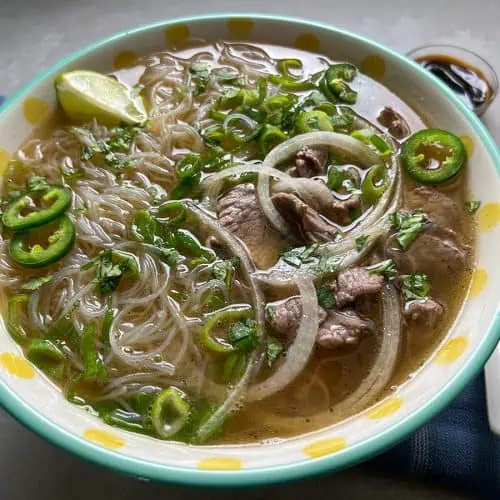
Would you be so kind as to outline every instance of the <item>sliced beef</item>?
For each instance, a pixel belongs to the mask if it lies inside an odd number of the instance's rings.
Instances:
[[[330,209],[330,213],[332,220],[342,225],[348,225],[352,223],[353,219],[351,214],[351,210],[355,209],[359,209],[361,206],[361,200],[360,195],[354,194],[344,200],[334,199],[333,203]]]
[[[305,203],[297,196],[292,193],[281,192],[273,195],[271,199],[279,212],[296,231],[297,235],[306,243],[319,243],[331,241],[337,231],[335,227],[327,222],[318,212]]]
[[[244,242],[257,266],[262,269],[268,268],[278,260],[280,251],[284,248],[285,244],[279,233],[271,226],[261,210],[253,184],[241,184],[231,189],[220,198],[217,205],[217,215],[221,224]]]
[[[339,312],[335,311],[331,311],[328,317],[320,326],[317,337],[317,344],[328,349],[333,349],[345,345],[353,345],[358,344],[360,339],[365,332],[373,329],[373,325],[371,321],[366,321],[360,318],[356,312],[352,311],[345,311]]]
[[[337,282],[334,286],[336,293],[336,300],[337,306],[341,308],[346,304],[353,302],[359,297],[366,295],[379,293],[383,283],[383,277],[379,274],[371,273],[362,267],[354,267],[340,272],[337,278]]]
[[[324,174],[326,165],[328,158],[328,150],[325,148],[304,146],[296,153],[295,160],[295,165],[291,171],[292,175],[299,177],[305,177],[307,178]]]
[[[404,316],[429,328],[435,326],[438,321],[441,317],[444,311],[443,307],[436,301],[430,298],[428,298],[421,300],[414,300],[407,303],[404,308],[403,312]]]
[[[465,264],[467,255],[467,250],[457,242],[452,232],[434,223],[427,223],[423,230],[410,245],[406,251],[402,251],[398,243],[392,237],[389,241],[387,249],[387,253],[396,263],[401,272],[407,274],[419,271],[428,275],[432,278],[440,278],[445,275],[449,276],[461,270]]]
[[[302,304],[299,296],[294,296],[282,301],[274,302],[267,305],[266,310],[266,317],[271,327],[278,333],[290,337],[294,336],[299,325],[302,315]],[[327,315],[324,309],[319,306],[318,317],[320,325],[324,321]]]
[[[380,124],[387,128],[390,134],[396,139],[400,140],[410,135],[411,131],[409,126],[404,118],[392,108],[388,107],[384,107],[380,112],[377,118]]]
[[[412,191],[405,197],[405,205],[410,209],[420,209],[426,214],[428,219],[446,228],[456,231],[460,231],[460,223],[462,212],[457,203],[451,198],[445,194],[435,189],[423,186],[419,186]]]

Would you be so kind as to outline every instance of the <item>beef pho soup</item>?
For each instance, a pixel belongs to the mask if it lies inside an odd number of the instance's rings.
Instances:
[[[241,443],[289,437],[326,427],[370,407],[413,374],[432,352],[456,318],[469,285],[473,255],[471,214],[479,204],[466,198],[466,151],[460,139],[447,131],[428,127],[419,115],[386,88],[361,73],[353,64],[283,47],[220,42],[173,53],[165,51],[141,56],[133,67],[106,76],[84,69],[59,75],[54,82],[60,109],[50,122],[21,145],[4,176],[0,281],[6,294],[8,332],[23,347],[26,357],[58,385],[69,401],[102,418],[107,424],[162,439],[196,443]]]

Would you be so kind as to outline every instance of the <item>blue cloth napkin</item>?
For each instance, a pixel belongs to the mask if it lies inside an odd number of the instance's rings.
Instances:
[[[487,414],[484,378],[482,373],[440,414],[405,441],[371,461],[372,465],[394,473],[410,475],[431,482],[439,483],[466,491],[479,498],[499,500],[500,496],[500,438],[493,435],[489,428]]]
[[[462,489],[486,499],[500,499],[500,439],[492,434],[488,425],[483,375],[480,376],[468,386],[447,409],[405,441],[371,461],[372,465],[392,473],[403,474]],[[0,95],[0,105],[6,99]]]

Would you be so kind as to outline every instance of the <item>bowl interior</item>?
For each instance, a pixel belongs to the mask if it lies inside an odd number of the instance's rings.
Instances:
[[[142,477],[193,484],[239,485],[283,480],[347,466],[383,450],[423,423],[447,403],[482,366],[498,339],[497,298],[500,287],[500,267],[496,265],[495,243],[499,237],[500,205],[499,158],[494,143],[477,119],[440,84],[418,67],[393,52],[365,39],[321,25],[302,21],[255,16],[214,16],[179,20],[138,29],[108,39],[69,57],[36,79],[7,102],[0,115],[0,169],[4,171],[10,156],[29,133],[38,126],[56,105],[53,89],[54,75],[72,68],[87,68],[106,72],[132,58],[134,54],[182,45],[192,38],[243,40],[291,46],[324,54],[334,59],[351,61],[363,71],[388,87],[422,115],[428,122],[461,136],[468,149],[470,198],[482,200],[482,205],[477,215],[477,265],[469,295],[458,318],[439,348],[413,378],[376,406],[349,420],[320,431],[278,443],[215,447],[211,446],[198,447],[155,440],[109,427],[80,408],[67,403],[58,390],[41,372],[25,360],[20,349],[6,332],[4,323],[0,324],[0,402],[18,419],[52,441],[90,460]]]

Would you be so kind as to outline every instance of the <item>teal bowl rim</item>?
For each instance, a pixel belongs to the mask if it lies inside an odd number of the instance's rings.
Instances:
[[[207,471],[194,468],[178,467],[130,457],[94,444],[59,427],[32,408],[4,384],[0,384],[0,403],[12,416],[34,432],[53,443],[86,460],[128,475],[156,481],[195,486],[226,487],[237,487],[284,482],[340,470],[366,460],[393,446],[420,427],[452,401],[464,387],[481,369],[496,345],[500,337],[500,320],[498,309],[481,343],[452,380],[420,408],[381,433],[366,440],[348,447],[338,453],[315,459],[305,459],[294,463],[262,468],[241,469],[236,471]],[[97,42],[66,57],[40,74],[6,100],[0,108],[0,118],[5,112],[30,92],[32,88],[67,64],[79,58],[127,36],[180,23],[193,23],[212,20],[226,20],[232,18],[246,18],[293,23],[308,27],[336,32],[363,43],[376,52],[388,54],[404,66],[416,72],[434,84],[437,89],[451,100],[467,121],[471,123],[477,135],[486,147],[495,164],[496,170],[500,175],[500,154],[494,141],[483,124],[443,83],[406,57],[378,43],[356,34],[323,23],[291,17],[245,13],[218,13],[178,18],[150,24],[127,30]]]

